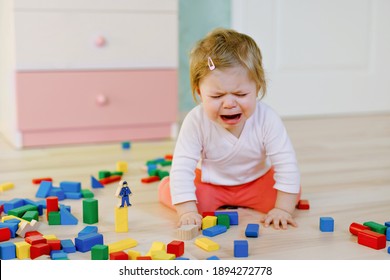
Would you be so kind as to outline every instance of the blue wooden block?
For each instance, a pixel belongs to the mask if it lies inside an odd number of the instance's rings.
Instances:
[[[52,259],[52,255],[56,253],[66,253],[62,250],[54,250],[50,251],[50,256]]]
[[[175,260],[191,260],[189,258],[183,257],[179,257],[175,258]]]
[[[56,251],[53,253],[51,253],[51,259],[54,260],[64,259],[68,259],[68,257],[67,253],[61,250],[62,251]]]
[[[234,257],[238,258],[241,257],[248,257],[248,241],[246,240],[235,240],[234,243]]]
[[[127,141],[123,142],[122,143],[122,149],[130,149],[131,147],[131,143]]]
[[[212,256],[206,259],[209,260],[219,260],[221,259],[216,256]]]
[[[16,247],[14,243],[12,242],[3,242],[5,243],[0,243],[0,259],[2,260],[6,260],[15,259],[16,257]]]
[[[386,240],[389,241],[390,241],[390,228],[389,226],[386,230]]]
[[[218,216],[220,214],[225,214],[229,215],[230,221],[230,225],[237,225],[239,224],[239,220],[238,213],[237,211],[215,211],[215,216]]]
[[[259,233],[259,229],[260,225],[258,224],[248,224],[245,231],[245,236],[248,237],[258,237]]]
[[[52,182],[50,181],[42,181],[37,191],[35,196],[39,198],[44,198],[48,197],[49,194],[52,187]]]
[[[390,221],[388,221],[383,224],[387,227],[390,227]]]
[[[7,201],[4,204],[4,212],[7,214],[9,210],[11,210],[20,207],[24,206],[24,200],[19,198],[14,198],[14,199]]]
[[[65,192],[81,192],[81,182],[65,181],[61,181],[59,187]]]
[[[81,230],[78,234],[78,236],[81,236],[93,233],[97,233],[98,231],[98,227],[96,226],[86,226],[85,228]]]
[[[72,253],[76,252],[76,248],[72,240],[70,239],[63,239],[65,240],[61,240],[61,246],[63,251],[67,253]]]
[[[203,230],[202,233],[205,236],[212,237],[223,233],[227,231],[227,227],[222,225],[215,225],[217,226],[210,227],[206,229]]]
[[[68,199],[80,199],[82,198],[82,194],[81,192],[77,193],[73,192],[65,192],[65,197]]]
[[[92,176],[91,177],[91,187],[94,188],[104,188],[104,185],[102,183]]]
[[[333,232],[334,230],[334,219],[331,217],[320,217],[320,231],[323,232]]]
[[[389,245],[387,252],[390,254],[390,247]]]
[[[61,188],[57,187],[52,187],[50,191],[48,196],[55,196],[57,197],[59,201],[61,201],[65,199],[66,199],[65,193]]]
[[[63,225],[77,225],[78,223],[78,219],[69,212],[65,206],[60,205],[60,224]]]
[[[92,233],[90,234],[89,234],[81,236],[75,238],[75,244],[77,251],[84,252],[90,251],[93,246],[98,244],[103,245],[103,235],[99,233]]]

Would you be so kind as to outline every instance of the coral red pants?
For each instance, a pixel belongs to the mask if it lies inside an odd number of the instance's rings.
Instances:
[[[275,182],[273,177],[274,175],[274,170],[272,169],[259,178],[251,182],[236,186],[225,186],[215,185],[208,183],[201,182],[201,171],[196,168],[196,177],[194,181],[196,187],[197,205],[199,213],[214,211],[223,206],[229,205],[230,206],[245,207],[254,209],[263,213],[266,213],[272,209],[273,209],[276,201],[277,190],[273,188]],[[169,177],[166,177],[161,181],[158,189],[159,199],[160,202],[170,208],[174,209],[171,198]]]

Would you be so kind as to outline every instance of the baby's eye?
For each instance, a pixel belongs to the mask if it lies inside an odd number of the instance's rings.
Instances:
[[[220,98],[221,97],[223,96],[221,95],[215,95],[211,96],[211,98],[216,99]]]
[[[248,94],[244,93],[239,93],[237,94],[236,95],[236,96],[240,97],[244,97]]]

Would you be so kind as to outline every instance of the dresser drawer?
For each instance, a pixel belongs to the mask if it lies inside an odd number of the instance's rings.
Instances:
[[[171,124],[176,121],[177,113],[177,75],[175,70],[146,70],[142,71],[106,71],[84,72],[18,72],[16,76],[17,84],[16,92],[18,113],[18,126],[21,131],[35,131],[77,129],[84,129],[127,126],[141,126]]]
[[[178,39],[177,32],[177,14],[173,12],[160,13],[148,12],[82,12],[75,10],[69,12],[59,11],[40,11],[18,10],[15,13],[16,66],[17,70],[29,71],[40,70],[78,70],[101,69],[142,69],[151,68],[164,69],[169,68],[173,69],[177,67]]]

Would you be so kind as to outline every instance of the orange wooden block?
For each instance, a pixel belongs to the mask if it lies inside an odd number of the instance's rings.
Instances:
[[[159,176],[149,176],[151,177],[142,178],[141,181],[143,183],[150,183],[158,181],[160,181],[160,180]]]
[[[115,252],[109,254],[109,259],[112,260],[129,260],[128,254],[123,251],[119,251]]]
[[[52,182],[53,181],[52,178],[48,177],[44,178],[36,178],[32,179],[32,183],[35,184],[39,184],[43,181],[48,181]]]
[[[152,257],[150,256],[139,256],[138,255],[137,260],[152,260]]]
[[[99,180],[100,183],[104,185],[107,184],[114,182],[120,181],[121,180],[121,176],[117,175],[112,175],[114,176],[107,177]]]
[[[310,209],[310,205],[308,200],[299,200],[299,201],[296,207],[297,209],[306,210]]]

